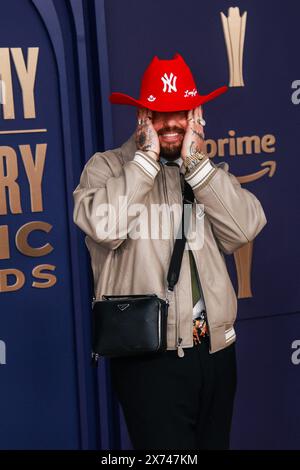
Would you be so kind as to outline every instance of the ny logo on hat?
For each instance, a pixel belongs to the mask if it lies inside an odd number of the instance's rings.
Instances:
[[[165,73],[163,77],[161,77],[162,82],[163,80],[164,85],[163,92],[169,91],[167,92],[170,93],[173,91],[177,92],[176,85],[177,76],[173,75],[171,72],[169,78],[168,75]],[[173,80],[173,84],[171,83]],[[168,89],[167,91],[167,87],[168,85]]]

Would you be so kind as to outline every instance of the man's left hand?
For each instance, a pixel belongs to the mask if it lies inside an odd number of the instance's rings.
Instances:
[[[199,121],[202,117],[202,109],[200,104],[199,106],[188,112],[187,120],[188,122],[182,146],[181,155],[184,161],[186,156],[190,156],[196,151],[200,152],[203,151],[204,143],[204,134],[203,127]]]

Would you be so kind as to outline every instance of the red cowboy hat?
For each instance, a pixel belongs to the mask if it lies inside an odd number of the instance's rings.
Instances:
[[[228,86],[223,86],[206,95],[202,95],[198,94],[196,85],[190,69],[180,54],[177,52],[171,60],[160,60],[156,55],[145,71],[142,79],[139,100],[123,93],[113,92],[109,98],[110,102],[114,104],[124,104],[147,108],[154,111],[167,112],[174,111],[189,110],[194,108],[215,98],[228,90]]]

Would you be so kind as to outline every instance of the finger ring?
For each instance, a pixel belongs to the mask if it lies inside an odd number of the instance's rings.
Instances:
[[[200,125],[204,126],[206,125],[206,121],[202,118],[198,118],[197,121],[197,123],[202,124]]]
[[[141,125],[142,124],[142,120],[140,119],[138,119],[138,124]]]

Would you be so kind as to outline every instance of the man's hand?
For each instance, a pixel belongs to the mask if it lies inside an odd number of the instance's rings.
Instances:
[[[200,152],[203,150],[204,140],[204,134],[203,127],[200,122],[200,120],[202,117],[202,110],[201,105],[196,108],[188,112],[188,118],[187,116],[188,123],[182,145],[181,155],[184,161],[186,156],[190,156],[196,151]]]
[[[137,125],[135,140],[137,148],[146,152],[153,158],[158,161],[159,160],[160,146],[159,138],[157,133],[152,124],[152,111],[146,108],[138,108],[137,113],[138,124]]]

